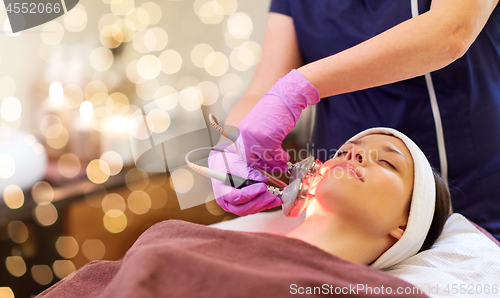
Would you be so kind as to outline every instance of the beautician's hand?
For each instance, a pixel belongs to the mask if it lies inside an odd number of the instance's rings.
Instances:
[[[244,187],[240,190],[226,185],[222,182],[215,179],[211,179],[217,203],[226,211],[242,216],[256,213],[260,211],[276,207],[282,204],[281,200],[274,195],[266,191],[267,187],[265,183],[267,179],[263,174],[258,171],[247,166],[246,162],[238,153],[233,145],[225,144],[220,144],[215,147],[227,150],[228,152],[211,151],[208,161],[208,168],[222,172],[229,173],[251,180],[264,182]]]
[[[320,99],[318,91],[302,74],[294,69],[278,81],[262,98],[239,124],[240,136],[237,142],[238,149],[241,155],[245,157],[248,162],[248,165],[262,169],[269,172],[273,172],[278,170],[285,171],[290,157],[282,148],[282,143],[287,134],[292,130],[299,118],[302,110],[311,105],[318,103]]]

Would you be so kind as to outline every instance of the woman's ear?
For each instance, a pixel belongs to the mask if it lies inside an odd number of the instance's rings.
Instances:
[[[396,239],[399,240],[402,236],[403,235],[406,228],[406,224],[402,225],[401,225],[397,228],[391,231],[389,234]]]

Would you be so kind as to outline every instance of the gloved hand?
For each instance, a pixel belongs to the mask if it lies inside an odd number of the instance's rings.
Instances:
[[[284,172],[287,168],[287,163],[290,158],[289,154],[283,150],[281,146],[284,139],[296,124],[300,116],[302,110],[311,105],[318,103],[320,99],[318,91],[302,74],[295,70],[292,70],[275,84],[268,93],[264,95],[261,99],[244,119],[239,123],[240,136],[236,142],[239,150],[240,154],[246,158],[248,165],[262,169],[268,172],[273,172],[278,170]]]
[[[280,199],[274,195],[266,191],[267,187],[265,183],[260,183],[254,184],[238,189],[228,186],[216,179],[211,179],[217,203],[226,211],[242,216],[256,213],[260,211],[280,206],[282,203]],[[208,161],[209,168],[214,170],[239,176],[243,178],[257,181],[266,182],[266,177],[258,171],[249,167],[244,159],[238,153],[234,146],[229,144],[220,144],[215,147],[223,149],[230,152],[211,151]]]

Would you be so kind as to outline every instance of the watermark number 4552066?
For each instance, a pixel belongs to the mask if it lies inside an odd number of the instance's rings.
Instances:
[[[6,10],[13,33],[19,32],[48,22],[66,13],[76,6],[79,0],[4,0]]]

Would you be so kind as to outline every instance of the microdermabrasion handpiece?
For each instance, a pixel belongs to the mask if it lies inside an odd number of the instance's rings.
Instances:
[[[192,163],[189,159],[189,155],[194,152],[204,150],[213,150],[222,152],[226,152],[223,149],[207,147],[203,147],[190,151],[185,157],[186,162],[189,167],[195,171],[205,176],[222,181],[225,185],[240,189],[246,186],[258,183],[262,183],[263,182],[243,178],[239,176],[233,174],[220,172],[209,168]]]
[[[228,131],[229,130],[225,129],[221,126],[219,124],[216,117],[214,115],[210,114],[209,113],[209,118],[210,124],[215,130],[225,137],[232,141],[232,142],[236,142],[238,136],[236,133]]]
[[[233,132],[230,132],[223,127],[219,125],[217,118],[213,115],[209,113],[209,118],[210,124],[217,132],[229,139],[234,143],[236,144],[236,141],[239,135]],[[286,183],[274,177],[261,169],[255,168],[257,170],[263,174],[270,182],[280,187],[286,187],[287,185]],[[289,168],[293,165],[290,163],[287,164]]]
[[[314,195],[315,187],[321,178],[319,171],[322,162],[312,157],[309,157],[295,164],[289,162],[287,171],[290,175],[290,181],[293,181],[289,185],[265,172],[259,169],[257,169],[267,177],[270,182],[280,187],[267,186],[267,191],[275,195],[282,200],[283,211],[286,216],[293,217],[298,217],[307,206],[308,203]],[[186,161],[192,169],[206,176],[222,181],[227,185],[239,188],[259,182],[242,178],[237,176],[216,171],[190,163],[188,159],[189,152],[186,156]],[[236,133],[230,132],[219,125],[217,119],[210,113],[209,118],[211,126],[218,132],[235,143],[238,137]],[[212,150],[225,151],[222,149],[213,148]],[[204,149],[212,149],[212,148],[203,148]]]

